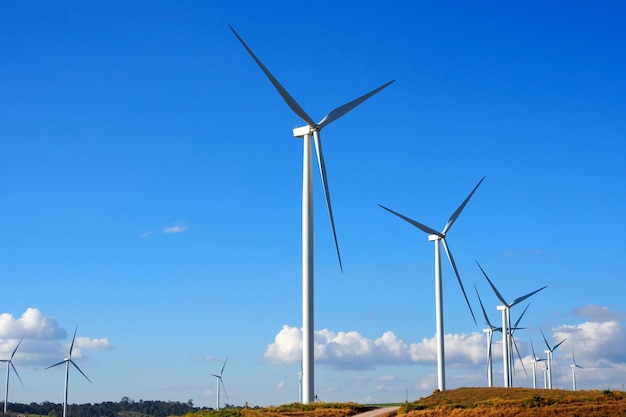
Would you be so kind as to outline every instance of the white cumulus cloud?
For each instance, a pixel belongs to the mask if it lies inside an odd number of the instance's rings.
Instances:
[[[16,361],[25,367],[35,367],[48,365],[66,356],[71,343],[71,337],[68,341],[68,332],[59,326],[55,319],[45,315],[36,308],[28,308],[18,319],[9,313],[0,313],[0,357],[9,357],[19,344],[15,357]],[[97,338],[81,337],[77,336],[72,353],[72,358],[79,358],[84,355],[83,350],[104,350],[113,348],[107,338]]]
[[[380,365],[420,364],[429,365],[436,363],[436,348],[435,338],[425,339],[420,343],[408,345],[400,339],[391,331],[384,332],[379,338],[371,339],[365,337],[357,331],[344,331],[334,332],[327,329],[314,332],[314,351],[316,363],[338,369],[372,369]],[[275,337],[274,342],[267,347],[264,355],[267,362],[278,365],[299,363],[302,352],[302,330],[285,324]],[[479,333],[456,335],[445,335],[446,355],[450,364],[476,364],[485,357],[485,340],[483,335]]]

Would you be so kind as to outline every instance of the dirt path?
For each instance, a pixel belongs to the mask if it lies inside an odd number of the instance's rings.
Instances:
[[[385,407],[373,410],[363,413],[358,414],[352,417],[382,417],[388,414],[396,412],[399,408],[400,407],[394,406],[392,407]]]

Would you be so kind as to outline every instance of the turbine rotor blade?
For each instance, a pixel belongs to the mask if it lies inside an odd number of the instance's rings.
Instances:
[[[462,211],[473,195],[482,182],[485,178],[484,175],[468,196],[452,215],[443,229],[442,233],[444,236],[459,216]]]
[[[12,362],[9,361],[9,362],[15,373],[18,378],[22,384],[23,386],[23,382]]]
[[[221,378],[221,377],[225,368],[226,364],[228,360],[228,357],[227,357],[220,372],[220,380]]]
[[[511,307],[521,302],[538,292],[548,287],[546,286],[543,287],[532,292],[516,299],[510,304],[510,308]]]
[[[69,362],[85,377],[91,384],[92,382],[86,375],[78,366],[74,361],[70,359]]]
[[[10,358],[9,362],[10,361],[12,360],[15,354],[23,340],[23,337],[22,337],[15,348],[10,357]]]
[[[511,332],[518,329],[518,325],[521,320],[526,312],[530,305],[530,302],[523,311],[522,313],[511,329]]]
[[[515,348],[520,362],[521,363],[526,376],[527,378],[528,376],[528,375],[524,364],[522,359],[517,345],[515,340],[516,339],[511,336],[511,338],[513,342]]]
[[[475,261],[480,269],[492,288],[494,292],[500,301],[507,307],[509,307],[502,295],[499,292],[495,286],[489,278],[477,260],[475,260]]]
[[[374,95],[394,82],[396,80],[392,80],[375,89],[364,95],[352,101],[341,106],[336,108],[326,115],[317,125],[320,129],[328,125],[344,115]]]
[[[458,271],[455,262],[444,237],[441,240],[443,244],[445,251],[456,276],[458,282],[462,291],[464,297],[473,319],[474,323],[477,324],[477,322],[466,293],[464,288]]]
[[[475,291],[477,296],[479,300],[480,305],[485,319],[485,324],[488,325],[493,331],[493,327],[489,320],[489,319],[483,304],[478,292],[475,283],[474,285]]]
[[[544,341],[549,351],[551,351],[554,349],[551,349],[550,345],[549,345],[547,340],[541,328],[540,327],[540,331],[542,335]]]
[[[533,356],[533,360],[538,361],[538,359],[534,350],[533,341],[532,343],[532,338],[530,335],[530,340],[531,348]]]
[[[220,377],[220,382],[225,395],[226,395],[227,399],[229,399],[225,386],[222,379]]]
[[[323,157],[322,146],[319,132],[316,129],[313,134],[316,151],[320,173],[322,180],[323,190],[325,195],[326,203],[330,220],[333,236],[341,272],[343,272],[343,269],[335,227],[329,190],[325,165]]]
[[[230,24],[229,27],[250,55],[265,74],[286,103],[297,115],[311,127],[316,127],[316,125],[311,118],[293,98],[264,65],[252,51],[234,29]]]
[[[413,225],[426,233],[436,235],[443,239],[444,235],[427,226],[420,223],[407,217],[388,208],[379,204],[378,204],[380,207],[392,213]]]
[[[49,366],[43,369],[46,370],[59,365],[63,364],[68,360],[63,360],[59,362]]]
[[[77,330],[77,326],[76,326],[73,338],[71,344],[69,352],[69,357],[71,360],[71,357],[75,340]]]
[[[553,347],[552,351],[556,350],[563,342],[567,340],[567,339],[568,338],[564,339]]]

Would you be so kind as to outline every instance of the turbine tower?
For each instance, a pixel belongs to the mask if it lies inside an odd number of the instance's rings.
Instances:
[[[489,319],[479,294],[475,285],[474,286],[482,311],[485,320],[485,324],[489,327],[483,330],[483,332],[487,333],[487,357],[488,383],[488,387],[493,387],[492,357],[492,349],[493,331],[502,331],[502,329],[492,325]]]
[[[563,339],[562,341],[555,345],[551,348],[547,341],[544,334],[542,330],[540,329],[543,339],[548,349],[544,351],[547,355],[547,367],[548,385],[548,389],[552,389],[552,371],[553,367],[552,364],[553,352],[567,339]]]
[[[570,365],[572,369],[573,387],[573,391],[575,391],[577,390],[576,381],[576,368],[584,369],[583,367],[577,364],[575,358],[573,349],[573,345],[572,348],[572,359],[573,363]]]
[[[533,358],[531,362],[533,363],[533,388],[536,389],[536,366],[538,362],[544,361],[547,359],[539,358],[538,358],[534,350],[534,347],[532,342],[532,338],[531,336],[530,341]],[[544,386],[545,384],[545,374],[544,376]]]
[[[496,308],[502,312],[502,324],[503,346],[503,358],[504,380],[504,387],[510,387],[512,382],[511,361],[511,356],[510,352],[511,348],[511,334],[510,309],[531,296],[547,287],[545,286],[532,292],[520,297],[509,303],[503,297],[489,278],[477,260],[476,263],[489,283],[497,297],[503,304],[503,305]]]
[[[435,242],[435,293],[436,315],[436,332],[437,354],[438,376],[438,389],[441,391],[445,390],[445,365],[443,317],[443,291],[441,273],[441,267],[440,244],[442,243],[450,263],[453,269],[475,324],[476,320],[465,291],[452,255],[446,241],[446,234],[457,219],[468,202],[482,182],[485,177],[483,177],[449,219],[442,232],[439,232],[423,224],[411,219],[388,208],[379,204],[379,206],[404,220],[428,234],[428,240]]]
[[[16,375],[22,384],[23,383],[12,362],[13,358],[23,339],[22,337],[11,354],[9,359],[4,359],[0,360],[0,362],[7,362],[6,377],[5,397],[4,404],[4,412],[6,415],[8,408],[8,398],[9,384],[10,368],[14,368],[13,369]]]
[[[85,374],[76,364],[72,359],[72,353],[76,335],[77,327],[76,326],[73,338],[71,343],[68,357],[61,361],[45,368],[45,369],[49,369],[58,365],[65,364],[65,379],[64,394],[63,413],[62,417],[66,417],[67,413],[68,384],[69,374],[69,368],[70,362],[91,384],[92,382]]]
[[[323,157],[320,133],[323,128],[344,115],[395,81],[390,81],[360,97],[334,109],[317,123],[307,114],[257,57],[233,28],[229,26],[234,34],[267,77],[292,111],[305,122],[305,126],[293,129],[294,137],[303,138],[303,179],[302,202],[302,266],[303,300],[303,403],[307,404],[314,399],[314,310],[313,301],[314,295],[313,220],[312,140],[315,146],[322,184],[340,268],[343,271],[332,211],[325,165]]]
[[[228,399],[228,397],[222,378],[223,373],[228,357],[227,357],[223,365],[219,374],[220,375],[214,374],[211,375],[215,377],[216,377],[217,385],[217,395],[216,410],[219,411],[220,409],[220,384],[224,391]]]

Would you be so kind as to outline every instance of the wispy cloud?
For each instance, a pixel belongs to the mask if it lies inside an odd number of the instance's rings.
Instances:
[[[188,226],[184,224],[179,223],[157,229],[153,229],[140,234],[139,238],[146,238],[154,234],[176,234],[184,232],[188,230]]]
[[[172,234],[179,233],[183,232],[187,230],[187,226],[185,225],[172,225],[174,226],[169,226],[162,229],[162,233],[167,234]]]

